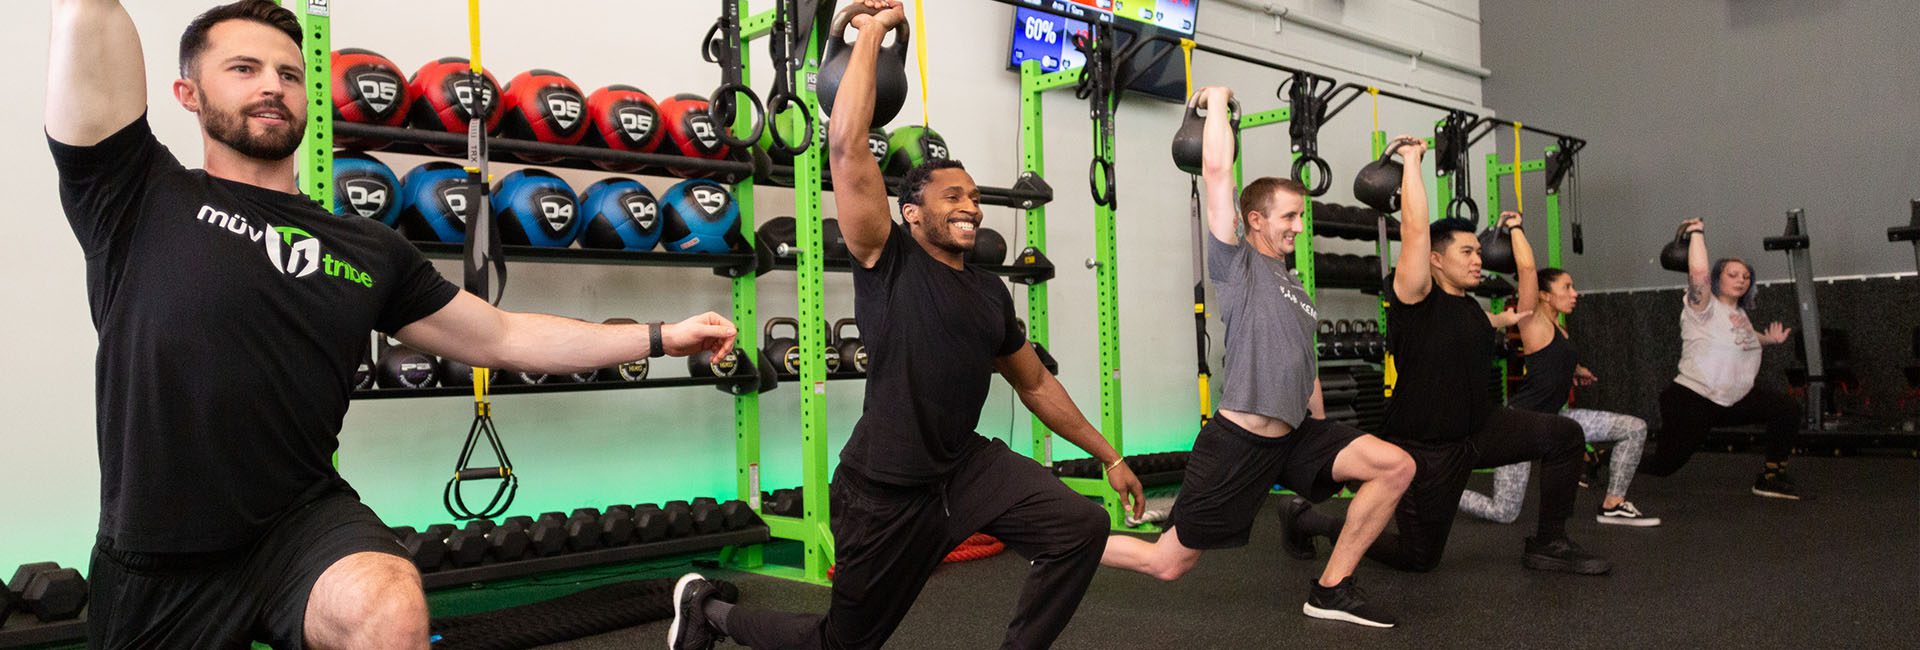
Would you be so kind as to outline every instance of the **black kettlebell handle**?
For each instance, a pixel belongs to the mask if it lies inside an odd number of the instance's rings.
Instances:
[[[861,3],[852,2],[836,13],[829,29],[830,42],[845,45],[845,32],[853,17],[860,14],[875,15],[881,11],[867,6]],[[897,37],[894,44],[883,49],[900,49],[902,57],[911,35],[909,22],[903,21],[894,28]]]
[[[1338,321],[1334,325],[1334,334],[1349,334],[1354,332],[1353,321],[1343,319]]]
[[[832,332],[833,338],[837,341],[842,341],[846,340],[843,336],[842,332],[846,326],[852,325],[858,328],[857,320],[854,318],[843,318],[834,322],[832,326]]]
[[[1361,321],[1364,333],[1374,334],[1379,332],[1379,327],[1377,321],[1371,320]]]
[[[1329,335],[1335,333],[1335,326],[1331,320],[1322,320],[1318,321],[1317,334],[1322,335]]]
[[[798,324],[797,319],[789,317],[777,317],[768,319],[762,330],[763,346],[770,345],[772,341],[779,340],[774,338],[773,333],[774,328],[779,325],[785,325],[793,329],[794,334],[793,338],[796,346],[799,337]]]

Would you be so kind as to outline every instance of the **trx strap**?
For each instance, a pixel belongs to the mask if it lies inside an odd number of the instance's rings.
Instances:
[[[1209,236],[1202,211],[1199,179],[1198,175],[1190,175],[1190,213],[1192,220],[1192,252],[1193,302],[1196,344],[1198,402],[1202,427],[1209,423],[1211,417],[1210,394],[1209,338],[1206,327],[1206,319],[1204,237]],[[1192,53],[1196,45],[1195,41],[1183,38],[1180,42],[1183,58],[1187,97],[1193,98],[1192,70]]]
[[[1311,184],[1307,185],[1309,197],[1319,197],[1327,191],[1331,182],[1331,172],[1328,163],[1318,155],[1317,140],[1318,131],[1328,116],[1328,101],[1339,86],[1331,79],[1303,71],[1297,71],[1279,86],[1276,95],[1290,104],[1289,129],[1292,151],[1296,156],[1292,164],[1291,173],[1293,180],[1307,184],[1307,167],[1312,166]]]
[[[924,18],[924,5],[930,0],[914,0],[914,24],[921,27],[919,38],[915,39],[916,59],[922,99],[922,126],[930,126],[930,103],[928,99],[929,91],[927,69],[927,42],[929,34],[928,24]]]
[[[1105,24],[1095,24],[1092,32],[1074,34],[1073,45],[1086,54],[1086,62],[1081,71],[1075,97],[1089,101],[1091,119],[1095,125],[1095,134],[1089,172],[1089,182],[1092,198],[1096,205],[1117,210],[1116,182],[1114,164],[1110,149],[1114,141],[1114,112],[1118,98],[1118,90],[1114,84],[1112,27]]]
[[[443,493],[443,504],[451,515],[458,519],[491,518],[504,513],[517,491],[517,481],[503,445],[491,422],[488,395],[491,372],[484,368],[474,368],[475,416],[455,469]],[[466,239],[463,249],[463,282],[466,290],[496,305],[505,291],[506,269],[501,249],[498,226],[490,209],[486,187],[489,182],[486,123],[488,98],[481,92],[471,93],[469,108],[467,175],[466,191],[473,209],[466,221]],[[497,479],[502,481],[489,504],[478,514],[466,508],[459,489],[461,480]],[[471,73],[474,88],[485,88],[481,56],[478,0],[468,0],[468,17]],[[494,467],[468,467],[479,437],[484,432],[500,464]],[[497,292],[490,291],[489,265],[499,277]]]
[[[1524,214],[1521,167],[1522,157],[1520,143],[1522,124],[1515,120],[1512,125],[1515,156],[1511,173],[1514,183],[1514,194],[1515,200],[1513,212]]]
[[[782,115],[790,108],[799,108],[802,125],[797,143],[789,141],[777,123],[766,127],[772,141],[768,150],[788,156],[798,156],[812,145],[816,128],[815,116],[799,99],[793,90],[797,85],[797,72],[802,67],[808,39],[811,37],[815,14],[815,0],[808,0],[804,3],[794,0],[776,0],[774,21],[768,47],[774,73],[774,81],[765,102],[764,111],[769,121]],[[730,130],[732,124],[722,124],[721,129]]]
[[[721,69],[721,83],[713,92],[709,101],[708,112],[721,141],[731,147],[746,147],[756,144],[765,125],[766,108],[752,89],[743,82],[739,0],[721,0],[722,13],[702,40],[702,58],[707,62],[717,64]],[[733,128],[739,109],[735,102],[743,102],[746,106],[750,128],[747,136],[736,136]]]

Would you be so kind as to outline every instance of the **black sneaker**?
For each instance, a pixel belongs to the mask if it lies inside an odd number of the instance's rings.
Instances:
[[[706,617],[704,604],[717,593],[714,584],[697,573],[689,573],[680,578],[673,591],[674,619],[669,631],[669,649],[674,650],[709,650],[724,636],[711,625]]]
[[[1282,533],[1283,548],[1292,557],[1303,560],[1311,560],[1317,557],[1313,536],[1299,527],[1298,522],[1300,515],[1310,509],[1312,504],[1300,496],[1290,495],[1282,503],[1279,510]]]
[[[1610,508],[1602,508],[1596,516],[1596,521],[1601,524],[1630,526],[1637,527],[1651,527],[1658,526],[1662,523],[1659,518],[1646,515],[1641,512],[1631,502],[1623,501],[1619,504]]]
[[[1762,472],[1751,489],[1752,494],[1763,497],[1794,500],[1801,500],[1803,497],[1791,477],[1783,472],[1775,473],[1770,476],[1766,473]]]
[[[1317,580],[1313,581],[1309,596],[1302,609],[1307,616],[1320,619],[1346,622],[1377,628],[1393,628],[1398,621],[1369,602],[1364,592],[1355,584],[1353,576],[1348,576],[1335,586],[1330,588],[1319,585]]]
[[[1523,565],[1529,569],[1575,573],[1583,575],[1602,575],[1610,572],[1611,566],[1606,559],[1587,553],[1571,540],[1564,537],[1543,543],[1530,536],[1526,541]]]

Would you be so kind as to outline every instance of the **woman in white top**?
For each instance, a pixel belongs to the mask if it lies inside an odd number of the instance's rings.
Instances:
[[[1792,436],[1800,426],[1802,407],[1783,393],[1753,385],[1761,363],[1761,346],[1784,343],[1792,331],[1775,321],[1763,332],[1757,331],[1747,317],[1755,302],[1751,267],[1738,258],[1722,258],[1709,265],[1702,221],[1690,218],[1680,228],[1689,238],[1688,268],[1689,280],[1681,316],[1682,350],[1678,376],[1660,395],[1662,429],[1653,452],[1643,461],[1640,471],[1664,477],[1676,472],[1701,445],[1709,428],[1764,423],[1768,444],[1764,466],[1752,489],[1754,495],[1798,500],[1800,496],[1786,470]]]

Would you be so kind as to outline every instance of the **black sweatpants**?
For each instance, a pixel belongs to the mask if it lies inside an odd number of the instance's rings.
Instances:
[[[1662,427],[1652,449],[1641,462],[1639,472],[1660,476],[1670,476],[1679,470],[1701,446],[1708,432],[1715,427],[1764,423],[1767,440],[1766,462],[1784,462],[1790,458],[1792,436],[1800,427],[1803,409],[1797,401],[1782,393],[1757,387],[1732,406],[1722,406],[1677,383],[1670,383],[1662,392],[1660,398]]]
[[[994,441],[969,454],[950,474],[931,486],[903,487],[877,483],[843,466],[832,479],[830,496],[837,561],[830,608],[824,616],[736,608],[727,616],[727,633],[740,644],[759,649],[878,648],[890,637],[946,554],[976,531],[995,536],[1030,562],[1030,570],[1002,644],[1006,648],[1047,648],[1069,622],[1099,565],[1108,534],[1109,515],[1093,501],[1070,490],[1046,468]]]
[[[1416,461],[1416,474],[1397,507],[1395,517],[1396,533],[1383,533],[1367,552],[1367,557],[1404,571],[1427,572],[1439,566],[1461,498],[1472,470],[1538,460],[1541,466],[1539,486],[1542,501],[1536,535],[1549,539],[1564,536],[1565,521],[1572,513],[1578,482],[1583,466],[1584,437],[1578,424],[1566,417],[1507,408],[1495,409],[1483,429],[1462,440],[1437,443],[1389,439],[1409,453]],[[1318,526],[1303,517],[1302,523],[1310,533],[1334,537],[1343,521],[1322,517]]]

